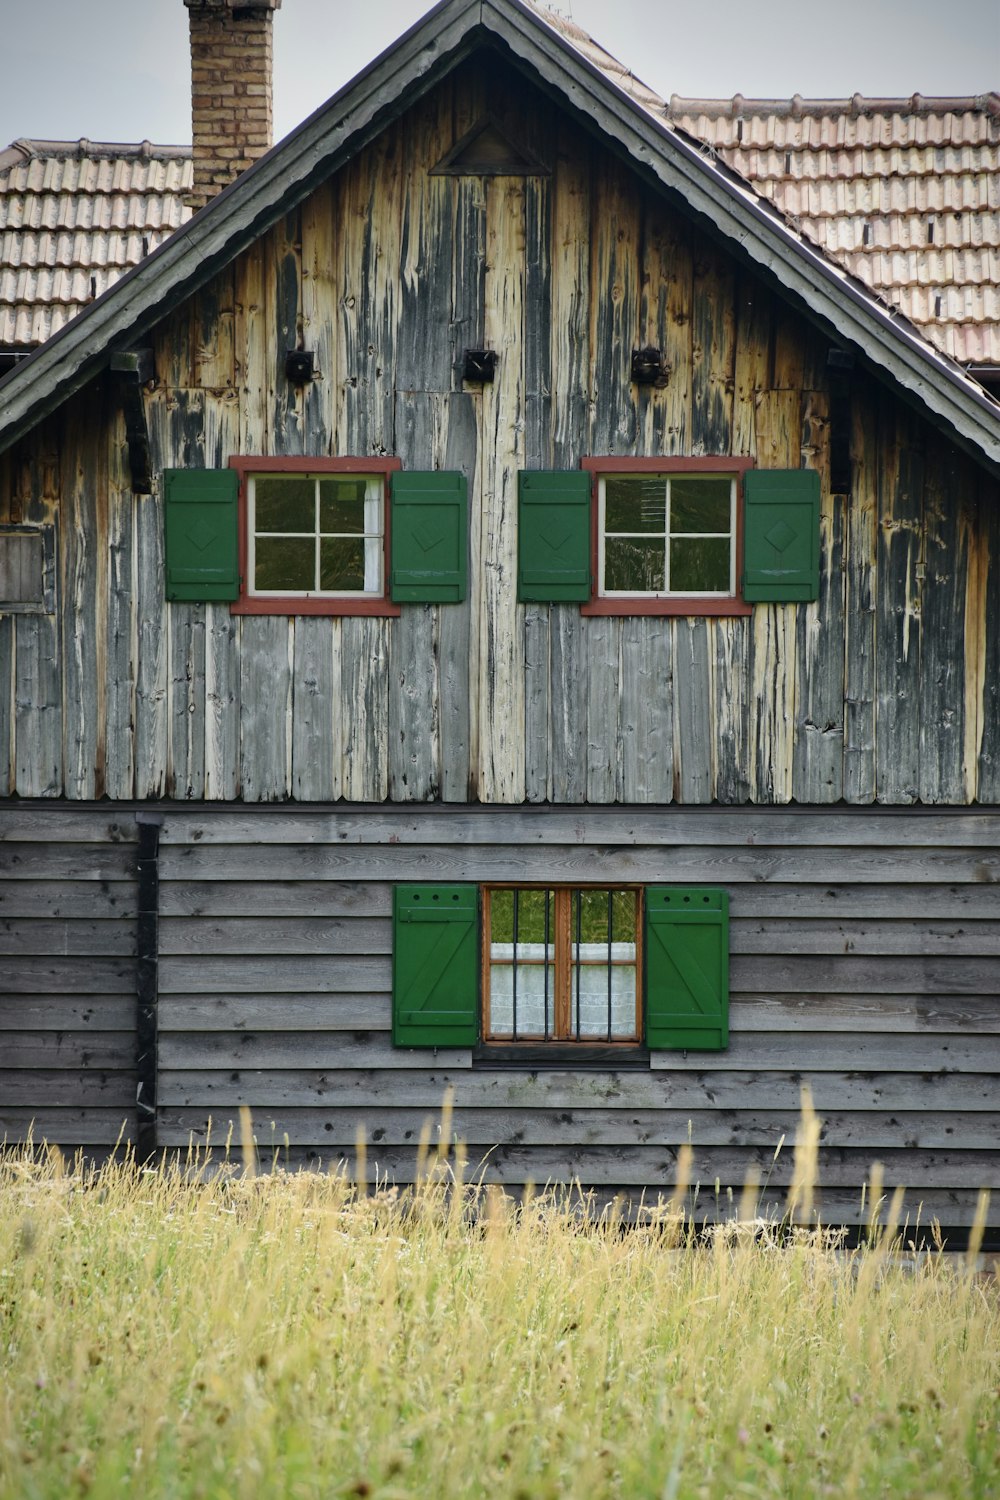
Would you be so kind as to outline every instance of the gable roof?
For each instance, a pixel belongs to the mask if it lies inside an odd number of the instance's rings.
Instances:
[[[183,146],[154,146],[148,141],[132,144],[19,139],[0,153],[0,350],[28,350],[49,338],[149,254],[192,215],[183,201],[192,188],[191,149]]]
[[[502,48],[512,61],[618,148],[639,173],[693,211],[702,223],[774,281],[838,343],[850,345],[978,459],[1000,470],[1000,406],[956,365],[823,253],[749,185],[663,118],[662,110],[596,64],[559,26],[557,18],[521,0],[442,0],[437,7],[138,266],[0,383],[0,450],[8,446],[104,366],[113,350],[125,348],[158,321],[164,309],[187,297],[356,152],[462,58],[485,44]]]

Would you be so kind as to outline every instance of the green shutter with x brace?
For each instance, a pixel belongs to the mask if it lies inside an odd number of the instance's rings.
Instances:
[[[715,889],[672,887],[649,887],[645,899],[646,965],[646,1043],[650,1049],[721,1050],[728,1045],[728,893]]]
[[[478,893],[475,885],[398,885],[393,892],[393,1043],[400,1047],[466,1047],[474,1045],[478,1036],[479,993],[478,972]]]

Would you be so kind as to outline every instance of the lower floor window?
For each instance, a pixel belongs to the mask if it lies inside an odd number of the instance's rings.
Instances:
[[[482,894],[483,972],[483,1041],[638,1041],[641,1036],[641,892],[626,888],[523,888],[485,887]]]
[[[728,1044],[728,895],[718,888],[675,886],[535,886],[416,883],[396,886],[393,891],[392,1034],[397,1047],[481,1048],[485,1056],[566,1060],[567,1047],[580,1047],[579,1057],[596,1057],[608,1045],[681,1050],[719,1050]]]

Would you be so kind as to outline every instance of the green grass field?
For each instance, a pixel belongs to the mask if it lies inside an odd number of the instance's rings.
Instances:
[[[749,1223],[697,1236],[674,1200],[624,1232],[612,1214],[588,1224],[569,1194],[541,1194],[521,1206],[490,1189],[456,1186],[461,1153],[427,1154],[417,1192],[360,1194],[345,1175],[224,1170],[196,1180],[189,1164],[148,1171],[115,1164],[91,1175],[65,1167],[57,1153],[8,1153],[0,1159],[0,1494],[7,1500],[61,1497],[386,1497],[755,1497],[992,1497],[1000,1493],[1000,1303],[994,1283],[972,1274],[972,1258],[903,1255],[891,1225],[862,1250],[847,1253],[820,1232]],[[807,1121],[793,1191],[795,1212],[809,1214],[816,1145]]]

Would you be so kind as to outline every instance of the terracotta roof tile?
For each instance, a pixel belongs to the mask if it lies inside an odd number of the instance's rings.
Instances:
[[[190,148],[92,143],[20,140],[0,154],[0,348],[30,348],[52,335],[191,216],[183,198],[191,189]]]

